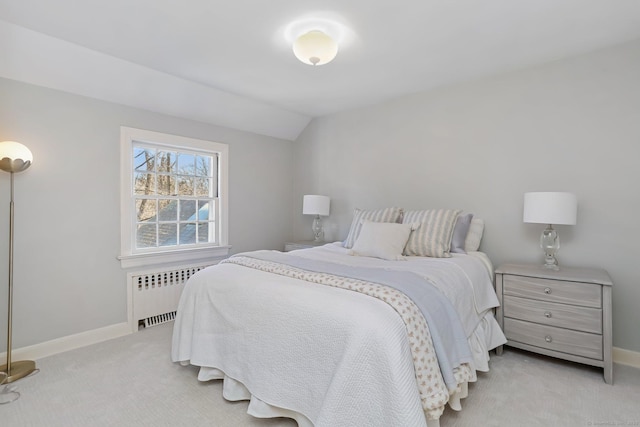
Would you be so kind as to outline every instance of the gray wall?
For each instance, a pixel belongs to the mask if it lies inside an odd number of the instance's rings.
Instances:
[[[185,120],[86,98],[0,78],[0,140],[16,140],[28,146],[35,157],[31,168],[15,176],[16,239],[13,349],[127,321],[126,274],[116,259],[120,248],[119,142],[121,125],[226,143],[230,145],[230,222],[229,239],[234,252],[266,248],[280,249],[291,234],[291,210],[282,207],[292,205],[292,173],[293,155],[291,142]],[[2,172],[0,176],[0,255],[0,319],[6,319],[7,289],[9,174]],[[6,341],[6,328],[0,327],[0,342]]]
[[[296,141],[293,208],[295,238],[311,238],[311,219],[301,216],[302,194],[324,194],[331,197],[331,216],[325,221],[327,239],[341,240],[347,236],[353,207],[372,208],[396,205],[407,209],[447,207],[464,209],[486,220],[486,227],[482,247],[496,265],[506,261],[543,262],[537,239],[544,226],[522,223],[523,192],[532,191],[571,191],[578,195],[578,225],[558,227],[562,245],[558,257],[561,265],[603,267],[613,278],[614,346],[640,352],[640,279],[636,264],[640,259],[638,213],[640,209],[640,45],[639,41],[582,56],[432,92],[409,96],[380,105],[315,119]]]

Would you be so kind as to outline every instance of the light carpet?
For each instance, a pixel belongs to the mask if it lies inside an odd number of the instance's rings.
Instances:
[[[228,402],[222,396],[221,381],[197,382],[197,368],[181,366],[170,361],[170,342],[173,323],[168,323],[143,330],[138,333],[42,359],[37,362],[40,372],[15,383],[22,396],[16,402],[0,406],[0,426],[14,427],[139,426],[291,427],[297,424],[287,419],[256,419],[246,414],[247,402]],[[640,426],[640,370],[621,365],[614,365],[614,386],[604,384],[602,370],[507,348],[502,356],[491,356],[491,372],[479,375],[478,382],[470,385],[470,396],[463,401],[463,412],[447,410],[441,420],[441,427],[487,426]]]

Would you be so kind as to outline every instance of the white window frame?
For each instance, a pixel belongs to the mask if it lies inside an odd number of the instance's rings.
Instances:
[[[118,258],[121,262],[121,268],[132,268],[145,267],[160,264],[175,264],[183,262],[191,263],[204,261],[208,261],[228,255],[231,247],[228,243],[228,167],[229,149],[227,144],[126,127],[121,127],[120,155],[121,179],[121,253]],[[215,222],[218,244],[200,245],[193,247],[167,247],[139,250],[135,248],[134,204],[133,183],[134,176],[133,169],[133,150],[134,142],[153,145],[159,148],[167,148],[177,150],[196,150],[218,156],[218,193],[219,214]]]

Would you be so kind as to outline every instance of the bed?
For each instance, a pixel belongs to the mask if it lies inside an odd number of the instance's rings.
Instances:
[[[223,396],[228,400],[249,400],[248,414],[258,417],[290,417],[301,426],[434,426],[447,405],[456,411],[461,409],[460,399],[466,397],[468,383],[476,380],[476,371],[488,371],[489,350],[507,342],[493,316],[493,308],[499,304],[492,285],[492,266],[483,252],[449,253],[442,257],[401,255],[409,246],[410,237],[400,237],[400,254],[367,254],[366,236],[374,236],[376,252],[380,245],[382,225],[355,216],[347,240],[292,252],[258,251],[235,255],[194,275],[187,284],[180,301],[173,332],[172,357],[173,361],[200,367],[198,377],[202,381],[223,379]],[[413,235],[420,226],[409,216],[403,229],[404,234]],[[384,227],[397,231],[399,219],[392,215]],[[445,241],[451,242],[457,212]]]

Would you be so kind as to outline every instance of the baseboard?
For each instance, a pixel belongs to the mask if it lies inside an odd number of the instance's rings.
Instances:
[[[82,347],[130,334],[131,330],[129,324],[125,322],[68,336],[21,348],[13,349],[12,354],[12,360],[37,360],[49,356]],[[0,359],[4,360],[6,357],[6,352],[0,354]]]
[[[613,358],[613,362],[634,367],[640,369],[640,352],[636,352],[629,350],[614,347],[612,353]]]
[[[56,354],[127,335],[132,333],[129,323],[125,322],[64,337],[33,345],[12,350],[12,360],[35,360]],[[613,362],[634,367],[640,369],[640,352],[614,347],[612,352],[613,358]],[[0,354],[0,360],[6,359],[6,351]]]

